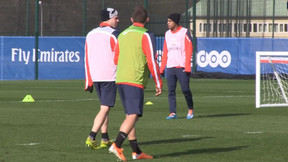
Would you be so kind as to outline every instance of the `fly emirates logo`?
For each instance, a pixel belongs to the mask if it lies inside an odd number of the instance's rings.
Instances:
[[[50,62],[68,63],[68,62],[72,63],[76,63],[80,61],[80,52],[78,51],[71,51],[67,50],[63,51],[57,51],[53,49],[52,47],[50,51],[40,51],[42,50],[38,49],[38,62],[47,62],[52,63]],[[23,50],[20,48],[11,48],[11,61],[14,62],[18,61],[19,62],[24,62],[26,66],[31,61],[35,62],[35,55],[36,53],[34,48],[32,51],[27,51]]]

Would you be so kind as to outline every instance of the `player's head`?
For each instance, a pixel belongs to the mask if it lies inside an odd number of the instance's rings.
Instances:
[[[101,11],[101,18],[103,22],[107,22],[110,25],[115,28],[118,24],[119,20],[118,13],[118,11],[112,8],[106,8],[102,10]]]
[[[175,28],[179,25],[179,21],[180,21],[181,14],[177,13],[173,13],[168,16],[167,24],[169,29],[172,30]]]
[[[132,14],[131,21],[134,22],[140,23],[144,24],[149,21],[149,19],[147,11],[143,6],[140,5],[135,7],[133,12]]]

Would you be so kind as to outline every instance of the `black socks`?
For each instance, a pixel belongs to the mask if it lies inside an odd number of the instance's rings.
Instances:
[[[122,144],[127,137],[127,134],[123,132],[120,131],[116,139],[115,143],[118,148],[121,148]]]
[[[138,145],[136,138],[135,140],[129,140],[129,142],[133,152],[136,152],[137,154],[141,154],[142,152],[138,146]]]
[[[102,136],[101,137],[103,141],[109,141],[109,137],[107,131],[106,133],[102,133]]]
[[[107,132],[106,133],[102,133],[102,137],[101,135],[102,139],[102,140],[107,141],[109,141],[109,136]],[[97,133],[92,131],[91,131],[89,135],[90,138],[94,141],[96,138]]]
[[[92,131],[91,131],[89,135],[90,137],[91,139],[92,137],[93,142],[95,140],[97,133]]]
[[[118,148],[122,148],[121,147],[124,141],[127,137],[127,134],[123,132],[120,131],[118,134],[118,135],[116,139],[115,143]],[[133,152],[136,152],[137,154],[141,154],[142,152],[139,147],[136,139],[134,140],[129,140],[129,142]]]

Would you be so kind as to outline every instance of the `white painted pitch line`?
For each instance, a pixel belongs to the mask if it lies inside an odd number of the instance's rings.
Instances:
[[[199,135],[182,135],[181,137],[185,138],[192,137],[199,137]]]
[[[75,102],[80,101],[88,101],[99,100],[97,99],[73,99],[69,100],[38,100],[35,102],[70,102],[70,101],[72,102],[75,101],[73,102],[77,101]]]
[[[68,100],[70,99],[66,100],[68,99],[63,100],[65,99],[61,100],[58,100],[56,99],[54,100],[35,100],[35,102],[73,102],[84,101],[88,101],[99,100],[97,99],[74,99]],[[23,102],[21,101],[0,101],[1,102]]]
[[[69,99],[57,100],[59,99],[51,100],[37,100],[36,98],[35,102],[76,102],[89,101],[100,100],[97,98],[93,98],[95,99]],[[238,96],[204,96],[198,97],[200,96],[196,96],[194,97],[193,95],[193,98],[245,98],[256,97],[253,95],[240,95]],[[145,99],[149,100],[153,99],[151,100],[160,100],[165,99],[166,101],[167,97],[165,96],[159,96],[157,97],[146,97]],[[23,102],[18,100],[19,101],[0,101],[0,103],[3,102]],[[177,97],[175,98],[184,98],[181,96]],[[119,98],[118,100],[120,100]]]
[[[79,99],[63,100],[37,100],[37,102],[60,102],[75,101],[89,101],[100,100],[97,98],[93,98],[95,99]],[[194,97],[193,95],[193,98],[232,98],[236,97],[241,98],[250,97],[248,98],[253,97],[255,96],[253,95],[247,96],[243,96],[239,95],[241,96],[208,96],[196,97],[198,96]],[[163,99],[167,99],[167,97],[166,96],[163,96],[159,97],[147,97],[144,99],[150,100],[148,99],[158,100]],[[177,97],[175,98],[184,98],[181,96]],[[118,100],[120,100],[119,98]]]
[[[28,143],[26,144],[17,144],[15,145],[26,146],[30,146],[39,145],[41,143]]]
[[[255,97],[255,95],[239,95],[237,96],[199,96],[201,97],[197,96],[193,96],[193,98],[246,98]],[[163,99],[167,99],[167,97],[165,96],[159,96],[157,97],[147,97],[144,99],[152,99],[156,100]],[[183,98],[183,96],[177,96],[179,97],[175,97],[178,98]]]
[[[262,134],[264,132],[260,131],[255,131],[253,132],[245,132],[243,133],[250,134]]]

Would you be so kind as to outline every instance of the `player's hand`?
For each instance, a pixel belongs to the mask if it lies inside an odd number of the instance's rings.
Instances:
[[[162,91],[161,93],[161,88],[157,88],[156,86],[156,92],[155,96],[157,96],[161,95]]]
[[[186,73],[187,76],[188,74],[190,76],[191,75],[191,71],[184,70],[182,71]]]
[[[91,94],[93,91],[93,85],[86,87],[85,91],[89,91]]]

